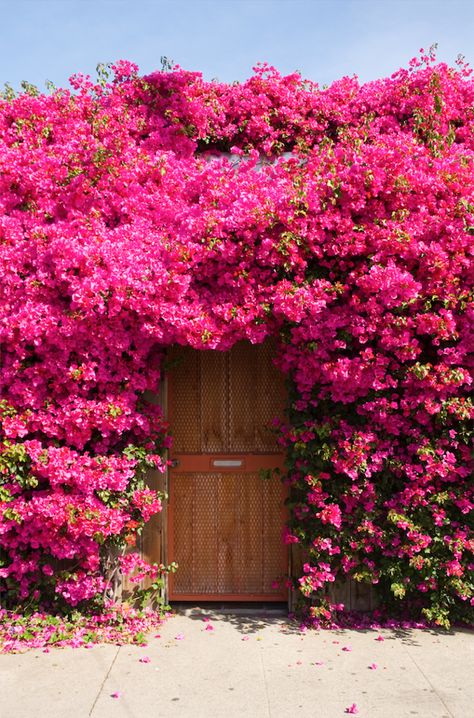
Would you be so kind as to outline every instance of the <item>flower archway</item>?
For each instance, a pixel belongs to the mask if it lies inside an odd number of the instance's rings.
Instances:
[[[161,508],[160,498],[144,482],[147,467],[165,468],[166,427],[158,408],[142,398],[159,385],[163,350],[172,343],[224,350],[243,338],[257,344],[270,334],[279,337],[278,365],[292,380],[292,402],[280,434],[287,451],[292,513],[285,540],[302,545],[306,560],[294,588],[311,599],[314,620],[332,619],[337,609],[326,600],[327,587],[340,575],[376,585],[387,603],[441,624],[472,616],[473,594],[472,482],[469,461],[473,350],[472,265],[474,202],[473,83],[469,67],[450,68],[425,55],[390,77],[363,85],[347,77],[323,89],[295,74],[284,77],[264,64],[242,85],[203,81],[201,74],[176,69],[141,77],[132,63],[117,62],[111,79],[71,78],[72,89],[40,94],[33,88],[0,101],[0,258],[2,274],[0,312],[1,377],[0,512],[2,539],[0,587],[5,604],[82,606],[107,594],[106,561],[112,547],[130,546],[146,521]],[[123,568],[149,572],[137,554],[123,560]]]

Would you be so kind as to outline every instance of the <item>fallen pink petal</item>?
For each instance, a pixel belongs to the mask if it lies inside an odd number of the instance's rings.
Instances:
[[[380,642],[385,640],[385,638],[381,635],[380,634],[376,637],[375,641],[376,640]]]
[[[175,640],[183,640],[185,638],[184,634],[180,633],[179,633],[175,636]]]
[[[121,692],[117,691],[113,693],[112,692],[111,697],[115,699],[119,699],[121,696]]]
[[[243,636],[241,640],[244,641],[248,641],[250,637],[248,635],[244,635],[246,636]]]
[[[140,663],[144,663],[146,664],[151,662],[151,661],[150,657],[146,656],[142,657],[139,660]]]
[[[354,702],[353,704],[345,709],[345,713],[348,714],[358,714],[359,712],[359,711],[356,704]]]
[[[352,650],[352,647],[349,645],[342,647],[342,651],[349,652],[353,651]]]
[[[376,670],[378,667],[379,666],[375,663],[373,663],[369,665],[369,669],[374,670]]]
[[[216,630],[213,628],[215,627],[210,624],[208,624],[205,629],[207,631],[212,631]]]

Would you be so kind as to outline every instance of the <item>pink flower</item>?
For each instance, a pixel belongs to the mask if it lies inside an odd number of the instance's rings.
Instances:
[[[111,696],[112,698],[117,699],[121,697],[122,693],[119,691],[117,691],[111,694]]]
[[[283,532],[283,540],[285,544],[299,543],[299,538],[293,534],[289,531],[288,527],[285,526]]]
[[[151,661],[150,657],[146,656],[142,657],[139,660],[140,663],[150,663]]]
[[[341,528],[341,524],[342,520],[340,507],[336,504],[327,504],[320,513],[320,517],[322,522],[326,524],[328,523],[334,525],[337,529]]]
[[[373,663],[368,666],[370,670],[376,670],[378,667],[379,666],[375,663]]]
[[[375,641],[376,640],[380,642],[385,640],[385,638],[381,635],[380,634],[376,637]]]
[[[352,647],[349,645],[342,647],[342,651],[349,652],[353,651],[352,650]]]
[[[214,626],[213,626],[210,624],[208,624],[205,629],[207,631],[214,631]]]
[[[354,702],[353,704],[345,709],[345,713],[348,714],[358,714],[359,712],[357,705]]]
[[[330,582],[361,573],[373,587],[391,572],[406,577],[392,587],[401,604],[426,610],[450,581],[451,616],[468,615],[470,597],[464,585],[472,546],[469,454],[463,428],[472,418],[472,308],[468,302],[473,219],[472,71],[464,64],[451,68],[424,53],[406,68],[367,85],[346,77],[323,92],[296,74],[283,76],[267,65],[258,66],[246,82],[234,85],[210,83],[194,72],[153,73],[142,83],[132,62],[118,61],[105,88],[87,76],[73,76],[74,103],[68,91],[34,96],[27,92],[0,104],[0,245],[2,369],[0,379],[1,542],[9,561],[0,570],[0,592],[6,585],[19,605],[45,601],[82,607],[112,593],[104,572],[104,546],[117,545],[122,570],[132,585],[164,578],[168,569],[129,552],[149,519],[162,510],[160,494],[134,480],[146,466],[163,472],[172,440],[158,405],[142,398],[158,386],[168,346],[225,352],[241,340],[260,347],[267,336],[275,337],[274,362],[293,383],[291,415],[273,421],[278,445],[291,461],[285,483],[297,488],[283,539],[302,546],[304,575],[281,580],[310,600],[313,626],[345,624],[349,617],[326,601]],[[63,632],[43,633],[41,647]],[[255,439],[267,441],[265,427],[256,427]],[[118,638],[110,624],[106,639]],[[443,533],[435,552],[428,547]],[[397,490],[386,491],[392,475]]]
[[[177,635],[176,633],[175,640],[183,640],[185,637],[183,633],[178,633]]]
[[[244,641],[248,641],[250,637],[248,635],[244,635],[241,640]]]

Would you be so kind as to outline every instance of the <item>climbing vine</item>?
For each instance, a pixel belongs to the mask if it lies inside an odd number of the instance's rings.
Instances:
[[[472,256],[474,225],[474,86],[468,66],[447,67],[426,53],[390,77],[362,85],[354,78],[343,78],[325,89],[295,74],[284,77],[264,64],[243,84],[206,83],[200,74],[176,68],[142,77],[134,64],[120,61],[96,81],[82,75],[71,77],[71,88],[41,93],[29,85],[17,97],[10,89],[0,102],[0,399],[1,603],[48,609],[93,606],[99,611],[116,592],[117,571],[159,577],[164,567],[147,567],[137,552],[124,554],[164,498],[146,487],[145,469],[164,470],[167,428],[159,409],[145,398],[160,382],[163,351],[171,343],[224,350],[243,338],[257,344],[269,335],[279,337],[278,363],[293,384],[292,401],[279,438],[288,455],[291,516],[284,540],[301,546],[305,559],[295,586],[310,602],[313,621],[336,620],[337,609],[327,599],[327,587],[343,575],[376,586],[386,605],[446,626],[455,619],[472,620],[473,593],[472,476],[469,462],[473,351]]]

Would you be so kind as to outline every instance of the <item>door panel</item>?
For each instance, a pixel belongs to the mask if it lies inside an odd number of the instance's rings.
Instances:
[[[200,387],[201,453],[217,453],[226,451],[228,443],[227,404],[227,377],[226,354],[219,352],[206,352],[204,362],[200,356]]]
[[[216,477],[211,474],[196,474],[194,478],[192,503],[193,507],[193,530],[192,543],[193,553],[192,592],[199,594],[216,594],[218,589],[218,578],[216,570],[217,538],[217,514],[215,504],[215,489]]]
[[[255,450],[255,419],[256,407],[258,403],[256,377],[256,364],[255,357],[257,353],[250,344],[240,343],[229,354],[229,405],[228,409],[229,423],[229,450],[238,453],[251,452]]]
[[[193,527],[194,520],[193,509],[193,495],[195,488],[194,475],[181,475],[179,481],[175,481],[173,476],[173,500],[169,506],[169,539],[171,543],[173,533],[178,537],[180,582],[182,591],[186,593],[193,591],[193,554],[194,550]],[[177,511],[172,516],[171,509],[175,504]],[[173,556],[173,547],[169,545],[171,556]]]
[[[180,564],[177,573],[170,577],[170,600],[285,600],[287,591],[271,587],[275,579],[287,573],[287,551],[280,538],[285,517],[284,505],[285,491],[279,477],[261,478],[260,469],[283,469],[283,458],[270,425],[272,418],[282,415],[285,399],[283,379],[271,363],[272,348],[268,343],[256,347],[242,341],[227,353],[176,348],[169,356],[168,391],[169,420],[174,440],[172,457],[175,467],[170,470],[168,523],[169,539],[169,560]]]
[[[188,348],[182,348],[169,354],[170,367],[168,373],[168,417],[172,427],[173,439],[173,453],[178,454],[185,453],[199,453],[201,449],[201,417],[200,413],[201,399],[200,366],[198,352],[194,352]]]
[[[234,509],[239,505],[241,480],[239,476],[234,474],[224,476],[220,475],[218,480],[217,525],[218,544],[217,549],[217,584],[218,592],[222,594],[231,594],[240,588],[240,579],[241,569],[239,561],[241,549],[241,543],[239,533],[239,521],[238,512]]]

